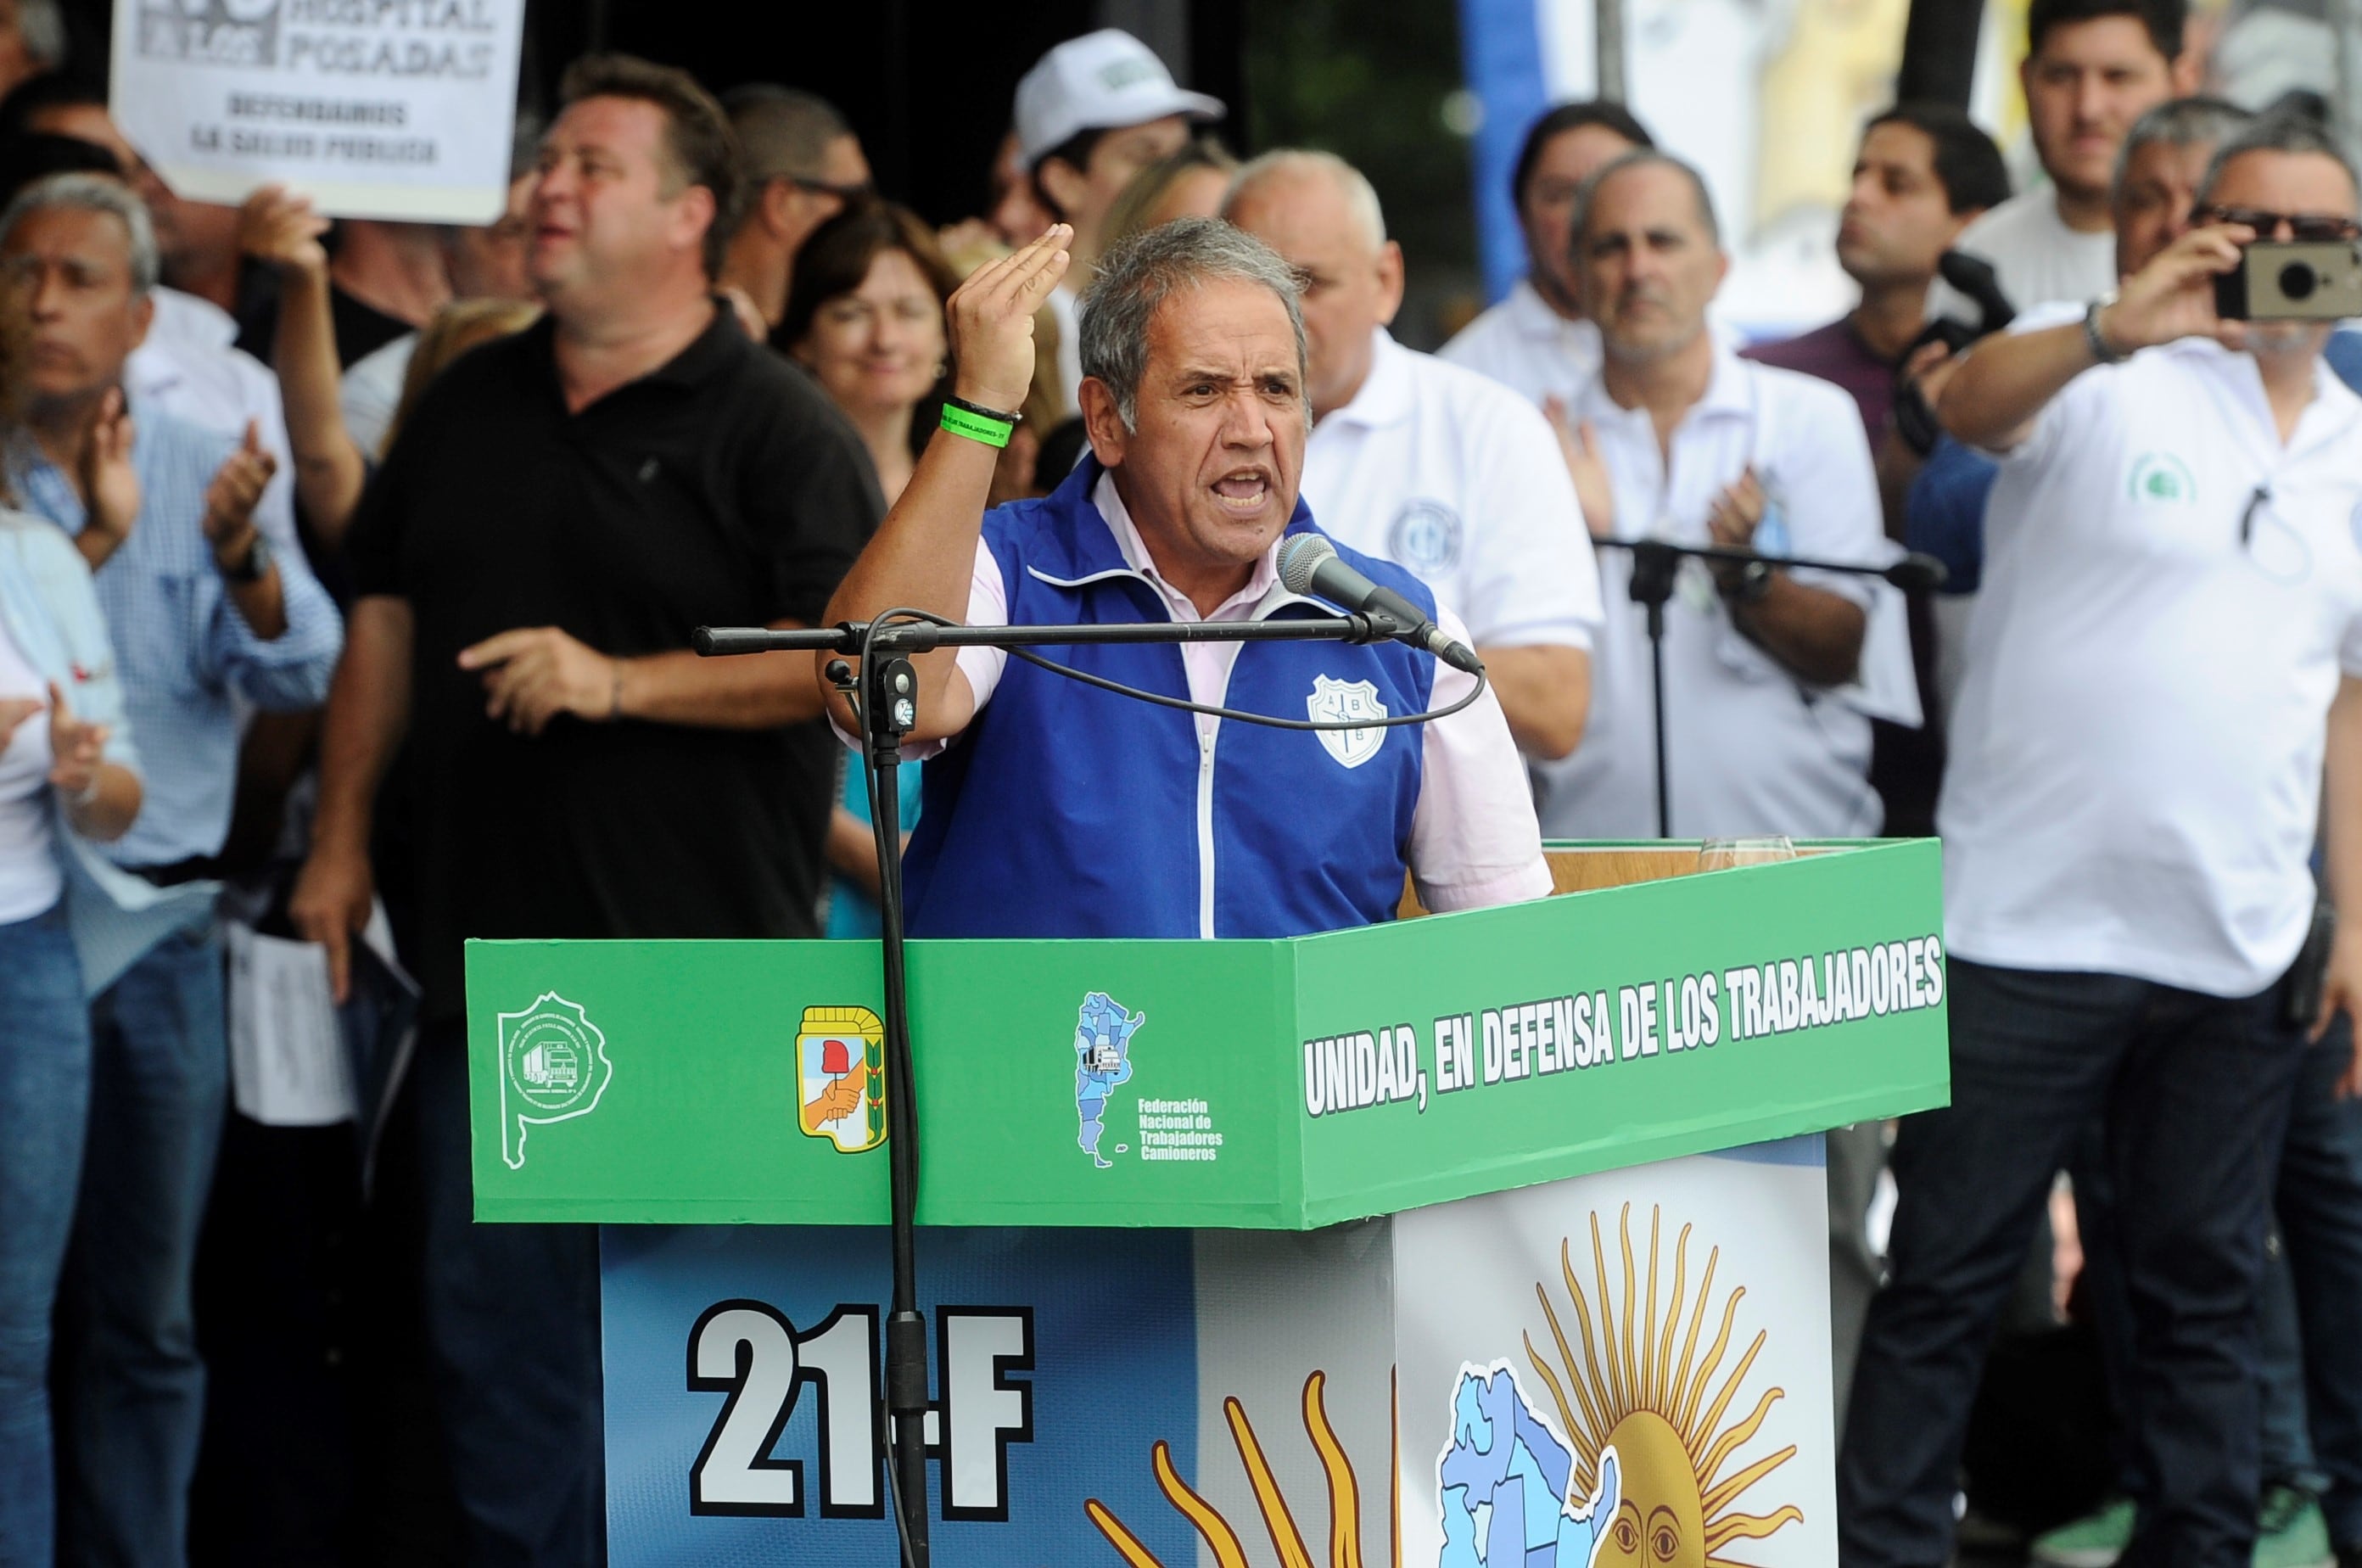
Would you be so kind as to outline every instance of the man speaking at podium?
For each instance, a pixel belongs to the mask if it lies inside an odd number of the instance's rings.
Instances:
[[[1459,910],[1540,897],[1551,888],[1522,769],[1500,707],[1489,690],[1459,712],[1422,724],[1306,733],[1186,712],[1117,695],[991,649],[921,654],[915,753],[942,756],[925,770],[925,807],[905,861],[907,927],[912,936],[1277,937],[1390,919],[1408,870],[1429,909]],[[1279,582],[1281,536],[1318,531],[1297,494],[1309,424],[1302,320],[1294,274],[1262,242],[1215,220],[1183,220],[1138,236],[1107,254],[1080,305],[1081,401],[1091,452],[1050,498],[984,511],[997,450],[1032,380],[1033,313],[1069,265],[1065,226],[970,278],[948,305],[957,393],[909,485],[829,607],[832,623],[911,607],[977,625],[1249,620],[1332,613]],[[1045,658],[1162,696],[1298,720],[1345,720],[1441,712],[1469,696],[1474,678],[1401,642],[1057,646]],[[1463,645],[1466,630],[1407,572],[1341,547],[1345,563],[1408,600]],[[834,697],[838,724],[854,733],[850,704]]]

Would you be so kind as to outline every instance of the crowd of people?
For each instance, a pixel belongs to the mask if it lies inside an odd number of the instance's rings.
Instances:
[[[1955,107],[1899,102],[1866,123],[1835,247],[1860,304],[1792,340],[1741,343],[1713,312],[1728,264],[1707,185],[1622,105],[1564,104],[1531,127],[1513,175],[1528,276],[1434,355],[1396,340],[1406,265],[1371,180],[1327,150],[1226,149],[1225,112],[1120,30],[1063,42],[1016,83],[989,213],[939,231],[880,193],[846,118],[812,94],[757,83],[715,97],[680,71],[615,54],[577,61],[547,126],[520,126],[505,214],[480,229],[327,217],[277,186],[230,208],[183,200],[154,176],[36,0],[0,18],[0,1565],[227,1561],[593,1564],[602,1535],[597,1241],[587,1227],[471,1223],[461,946],[467,938],[856,937],[877,930],[878,866],[848,709],[803,655],[696,658],[691,625],[812,625],[913,604],[971,622],[1260,618],[1286,602],[1273,540],[1313,524],[1482,657],[1486,686],[1396,644],[1354,651],[1382,712],[1438,716],[1392,745],[1295,735],[1124,702],[978,648],[925,657],[902,801],[911,930],[933,934],[1251,936],[1391,919],[1406,869],[1436,911],[1543,895],[1542,838],[1942,836],[1954,1085],[1948,1109],[1828,1137],[1842,1568],[1938,1568],[1956,1548],[1963,1444],[1996,1331],[2066,1301],[2097,1333],[2113,1419],[2108,1499],[2029,1543],[2037,1562],[2362,1567],[2362,926],[2333,925],[2362,862],[2362,339],[2219,315],[2213,283],[2256,240],[2362,237],[2355,171],[2315,117],[2200,97],[2180,0],[2034,0],[2021,80],[2043,180],[2017,194],[1992,138]],[[341,998],[371,938],[418,981],[418,1043],[365,1202],[348,1146],[232,1113],[223,921],[318,943]],[[1311,668],[1275,644],[1103,650],[1091,668],[1136,686],[1286,715]],[[1065,750],[1076,733],[1157,779],[1117,796]],[[1636,544],[1729,551],[1684,558],[1644,614]],[[1943,591],[1904,593],[1879,576],[1908,548],[1946,563]],[[1254,846],[1284,839],[1319,855],[1323,877],[1272,875]],[[1870,1219],[1889,1160],[1897,1200],[1882,1247]],[[1031,897],[1087,883],[1122,900]]]

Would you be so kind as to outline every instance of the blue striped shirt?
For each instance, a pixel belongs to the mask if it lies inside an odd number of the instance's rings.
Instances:
[[[281,574],[288,627],[274,640],[256,636],[231,602],[203,531],[206,487],[237,444],[135,398],[133,463],[141,484],[142,507],[130,536],[95,573],[95,589],[116,651],[128,716],[146,766],[146,801],[131,831],[105,849],[119,865],[159,866],[216,854],[226,839],[233,801],[241,727],[234,699],[270,711],[303,710],[322,704],[343,642],[340,618],[285,523],[259,518]],[[27,508],[77,536],[85,523],[85,508],[68,479],[28,442],[16,454],[16,486]]]

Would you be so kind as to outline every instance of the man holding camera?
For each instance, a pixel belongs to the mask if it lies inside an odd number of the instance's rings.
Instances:
[[[1984,1350],[2058,1170],[2087,1119],[2103,1110],[2136,1331],[2134,1441],[2147,1487],[2125,1562],[2224,1568],[2250,1560],[2258,1485],[2256,1290],[2279,1147],[2307,1032],[2362,1004],[2362,928],[2339,933],[2316,987],[2302,958],[2315,902],[2307,856],[2322,823],[2331,891],[2362,889],[2362,406],[2320,363],[2327,321],[2226,321],[2215,309],[2217,277],[2241,271],[2249,244],[2356,237],[2356,177],[2323,133],[2301,121],[2251,126],[2221,147],[2198,198],[2200,223],[2074,323],[1980,343],[1944,388],[1937,411],[1952,435],[2002,456],[1942,805],[1952,1000],[1953,1105],[1904,1121],[1893,1160],[1899,1188],[1889,1285],[1871,1307],[1839,1463],[1844,1568],[1924,1568],[1947,1558],[1958,1460]]]

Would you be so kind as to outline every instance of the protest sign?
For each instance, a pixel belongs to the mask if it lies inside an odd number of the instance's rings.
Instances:
[[[110,107],[127,136],[176,194],[193,200],[236,204],[262,183],[281,182],[307,195],[328,215],[472,224],[492,223],[502,212],[507,189],[524,0],[116,0]]]

